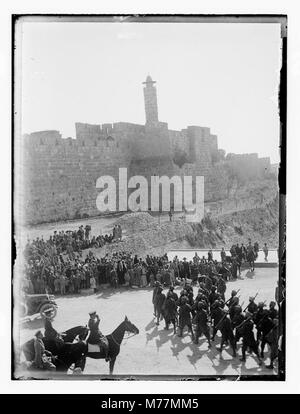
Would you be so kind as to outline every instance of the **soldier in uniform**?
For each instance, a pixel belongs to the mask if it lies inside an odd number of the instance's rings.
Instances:
[[[156,317],[157,316],[156,303],[155,299],[158,291],[159,286],[160,288],[160,283],[157,281],[155,281],[154,284],[154,286],[152,298],[152,302],[154,307],[154,311],[153,315]]]
[[[108,361],[110,360],[108,353],[109,353],[109,346],[107,338],[103,335],[99,329],[100,318],[99,317],[96,312],[97,311],[93,311],[89,313],[90,317],[89,321],[88,322],[88,327],[90,331],[88,342],[92,344],[96,344],[99,345],[100,351],[101,353],[102,348],[103,348],[105,355],[105,360]]]
[[[271,345],[268,339],[268,335],[270,332],[274,327],[273,319],[271,317],[269,311],[267,311],[268,313],[261,319],[259,323],[259,327],[261,334],[261,355],[260,353],[261,358],[264,358],[264,351],[265,345],[268,343],[271,347]]]
[[[238,308],[239,304],[239,298],[236,296],[234,296],[231,301],[230,305],[228,305],[228,309],[230,318],[232,321],[235,315],[235,310],[237,306]]]
[[[255,314],[257,311],[258,307],[256,303],[255,304],[255,300],[254,297],[249,297],[249,303],[247,307],[247,309],[251,314]]]
[[[194,336],[191,317],[192,309],[191,307],[188,303],[188,298],[184,295],[181,299],[181,304],[179,310],[179,332],[178,336],[181,337],[183,336],[183,330],[187,325],[188,330],[191,332],[192,340],[194,340]]]
[[[264,309],[265,305],[265,303],[263,302],[259,302],[257,311],[254,315],[253,319],[255,323],[257,331],[257,344],[260,339],[261,339],[262,333],[262,328],[261,330],[262,322],[268,315],[268,310]]]
[[[219,295],[216,291],[217,287],[214,285],[211,286],[211,291],[208,297],[208,299],[211,306],[219,297]]]
[[[274,307],[276,307],[276,303],[275,301],[271,301],[269,305],[269,311],[268,309],[269,315],[269,316],[273,321],[273,319],[277,319],[278,317],[278,310]]]
[[[187,296],[189,300],[189,304],[192,306],[193,306],[194,300],[193,287],[190,285],[186,285],[185,289],[187,293]]]
[[[270,351],[271,349],[270,356],[270,364],[265,367],[269,369],[274,369],[274,364],[273,366],[274,361],[278,356],[278,342],[279,338],[278,325],[278,319],[276,318],[272,320],[274,325],[270,332],[267,335],[267,340],[270,345]]]
[[[240,326],[245,319],[245,318],[242,312],[242,307],[238,305],[234,307],[234,315],[232,319],[232,325],[233,329],[237,329],[235,331],[235,344],[237,344],[239,340],[242,336],[242,332],[241,331],[238,327]]]
[[[232,290],[230,299],[227,301],[227,305],[229,309],[233,304],[237,305],[239,303],[236,303],[236,299],[233,299],[236,297],[237,293],[237,291],[236,290]]]
[[[214,302],[211,307],[211,318],[213,322],[213,331],[211,340],[214,341],[218,330],[221,328],[219,327],[217,328],[218,325],[223,316],[224,316],[225,312],[222,308],[221,306],[221,302],[218,300]]]
[[[221,277],[219,277],[217,284],[217,291],[221,296],[221,298],[225,301],[226,284],[223,278]]]
[[[236,357],[236,349],[234,336],[231,321],[228,315],[227,314],[224,318],[224,315],[222,320],[221,318],[220,324],[220,328],[222,336],[221,341],[220,348],[218,349],[222,354],[223,347],[225,343],[229,342],[231,346],[233,353],[233,357]]]
[[[243,341],[242,348],[242,356],[241,361],[244,362],[246,361],[246,352],[248,348],[253,352],[255,353],[258,359],[259,366],[260,364],[261,366],[262,362],[259,355],[257,342],[255,340],[253,331],[254,323],[252,319],[252,315],[250,312],[246,312],[245,319],[245,320],[239,328],[241,328],[242,337]]]
[[[207,311],[209,307],[209,302],[207,297],[205,295],[201,289],[200,290],[199,288],[198,293],[195,299],[193,307],[193,310],[197,311],[197,307],[199,302],[202,301],[204,304]]]
[[[176,327],[177,311],[177,307],[175,299],[172,295],[172,292],[169,290],[166,297],[164,305],[164,313],[165,323],[166,325],[164,329],[168,330],[169,328],[170,323],[173,324],[174,328],[174,334],[176,334]]]
[[[155,299],[155,305],[156,309],[157,319],[156,325],[159,325],[159,321],[163,318],[164,311],[163,306],[165,302],[166,297],[164,293],[163,292],[163,288],[160,286],[159,285]]]
[[[208,341],[208,348],[211,348],[210,335],[208,321],[208,315],[205,309],[204,310],[205,305],[206,304],[200,301],[198,304],[198,308],[195,316],[193,320],[193,322],[196,326],[194,343],[198,345],[199,337],[201,337],[203,333],[204,334]]]

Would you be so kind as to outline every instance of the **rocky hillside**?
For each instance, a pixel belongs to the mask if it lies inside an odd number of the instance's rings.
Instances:
[[[125,236],[122,242],[106,246],[94,252],[99,256],[117,251],[135,252],[139,255],[143,256],[147,254],[163,254],[171,249],[194,248],[218,248],[223,247],[228,248],[234,243],[247,243],[249,237],[253,242],[258,241],[261,246],[267,241],[269,248],[278,248],[278,198],[276,197],[273,201],[262,207],[226,214],[216,217],[209,215],[205,217],[201,224],[187,223],[179,219],[173,222],[165,222],[160,224],[148,213],[138,213],[126,214],[118,220],[118,224],[121,224],[125,232]]]

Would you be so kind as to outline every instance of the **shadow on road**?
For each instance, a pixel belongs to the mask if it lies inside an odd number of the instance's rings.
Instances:
[[[252,273],[249,269],[249,272],[248,270],[245,276],[245,277],[249,279],[253,279],[254,275],[255,275],[255,271],[253,272]]]

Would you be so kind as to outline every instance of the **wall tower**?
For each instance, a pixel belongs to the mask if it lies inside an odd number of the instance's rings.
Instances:
[[[153,81],[150,75],[148,75],[145,82],[142,83],[146,85],[143,90],[144,90],[145,113],[146,115],[146,124],[152,125],[158,123],[158,116],[157,97],[156,88],[154,85],[157,81]]]

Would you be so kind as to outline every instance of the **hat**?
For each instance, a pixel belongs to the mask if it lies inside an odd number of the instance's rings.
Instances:
[[[250,298],[249,296],[249,301],[254,301],[254,297],[252,295]]]
[[[93,311],[89,312],[89,315],[91,316],[96,314],[96,311]]]
[[[258,305],[258,307],[264,307],[265,305],[265,303],[263,302],[259,302]]]
[[[231,294],[234,295],[238,294],[237,293],[237,291],[236,290],[232,290]]]

